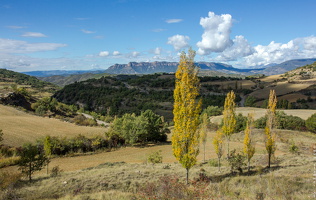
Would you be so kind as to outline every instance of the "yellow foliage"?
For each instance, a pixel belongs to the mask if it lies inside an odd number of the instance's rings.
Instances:
[[[219,158],[222,156],[223,152],[222,145],[223,147],[223,142],[222,138],[223,134],[221,129],[218,129],[216,132],[216,134],[213,139],[213,141],[212,141],[214,146],[215,152]]]
[[[245,131],[244,130],[245,135],[244,140],[244,144],[243,151],[247,158],[248,164],[248,171],[250,168],[250,161],[253,156],[255,152],[255,147],[252,140],[251,136],[253,123],[253,114],[248,113],[248,119]]]
[[[172,138],[172,145],[173,153],[177,160],[181,163],[184,168],[189,169],[196,164],[196,158],[199,153],[199,134],[197,130],[199,123],[199,115],[201,111],[201,100],[197,100],[197,96],[199,95],[199,90],[200,86],[198,77],[197,76],[198,70],[194,63],[195,51],[190,50],[187,56],[183,51],[180,57],[180,62],[176,74],[176,81],[174,93],[174,107],[173,111],[174,117],[174,132]]]

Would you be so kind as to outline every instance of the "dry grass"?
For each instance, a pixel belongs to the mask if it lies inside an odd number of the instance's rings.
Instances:
[[[8,106],[0,105],[0,120],[1,122],[0,127],[3,131],[4,135],[4,139],[3,143],[7,145],[14,146],[20,146],[27,142],[34,142],[38,139],[44,136],[48,135],[53,136],[72,137],[81,134],[87,136],[91,136],[103,134],[107,129],[100,127],[89,127],[79,126],[69,123],[58,120],[59,119],[45,118],[41,117],[32,115]]]
[[[139,195],[138,191],[140,187],[146,187],[150,183],[157,182],[161,176],[175,176],[180,178],[180,182],[184,182],[185,176],[185,171],[180,164],[177,163],[172,154],[171,144],[142,147],[132,147],[122,148],[116,151],[83,156],[60,158],[54,158],[50,164],[50,168],[58,165],[63,171],[61,175],[52,179],[46,175],[44,170],[34,175],[34,182],[30,184],[25,181],[20,186],[16,194],[27,199],[142,199],[145,197]],[[256,153],[251,163],[253,167],[250,175],[245,174],[235,175],[230,174],[230,167],[223,157],[222,162],[223,166],[220,174],[216,167],[203,163],[203,152],[202,147],[198,160],[199,163],[190,170],[190,179],[198,178],[202,168],[211,180],[206,189],[210,195],[210,199],[256,199],[256,196],[262,194],[267,199],[308,199],[315,190],[312,184],[313,172],[313,155],[311,149],[316,140],[316,135],[311,133],[295,131],[277,130],[277,151],[270,171],[265,168],[267,164],[267,158],[264,145],[263,130],[254,130],[254,136],[256,144]],[[163,163],[154,165],[145,163],[146,158],[150,153],[158,150],[162,151],[163,159]],[[243,132],[232,135],[230,148],[241,150],[243,138]],[[211,142],[214,134],[212,131],[208,136],[206,147],[207,147],[207,160],[215,160],[216,157]],[[296,155],[289,153],[289,146],[293,138],[299,149],[300,155]],[[156,184],[159,190],[162,191],[158,182]],[[11,172],[17,169],[11,166]]]

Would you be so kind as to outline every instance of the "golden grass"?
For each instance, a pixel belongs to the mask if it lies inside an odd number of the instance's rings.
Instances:
[[[89,127],[79,126],[56,119],[39,117],[39,116],[32,115],[8,106],[0,105],[0,129],[2,129],[4,134],[4,139],[3,143],[7,145],[14,146],[20,146],[28,142],[34,142],[38,139],[47,135],[54,136],[68,137],[72,137],[81,134],[87,136],[91,136],[104,134],[107,129],[100,127]]]

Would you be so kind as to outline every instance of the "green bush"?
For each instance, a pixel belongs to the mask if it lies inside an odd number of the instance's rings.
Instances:
[[[148,157],[147,160],[148,163],[156,164],[157,163],[162,163],[162,159],[163,159],[161,152],[161,151],[162,150],[151,153]]]
[[[238,170],[240,172],[242,172],[242,168],[245,164],[246,157],[243,155],[239,153],[238,152],[237,154],[235,149],[231,151],[228,158],[229,165],[231,166],[231,172],[235,172],[233,171]]]
[[[316,113],[315,113],[306,120],[306,126],[308,130],[314,133],[316,133]]]

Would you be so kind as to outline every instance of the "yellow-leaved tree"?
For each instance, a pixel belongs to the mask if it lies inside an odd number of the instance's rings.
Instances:
[[[175,76],[176,78],[174,94],[174,106],[173,110],[174,118],[174,129],[172,137],[172,145],[173,153],[176,158],[182,165],[186,170],[186,178],[187,184],[189,179],[189,172],[190,168],[196,164],[198,153],[199,155],[199,132],[197,131],[199,124],[199,115],[201,111],[201,107],[202,101],[197,99],[199,92],[200,85],[198,77],[197,78],[198,68],[194,64],[195,51],[191,49],[188,51],[188,55],[184,52],[181,53],[180,60]]]
[[[248,169],[248,173],[250,170],[250,161],[253,156],[255,152],[255,147],[252,138],[253,119],[253,114],[250,114],[249,112],[248,117],[247,124],[244,133],[245,133],[244,140],[244,144],[243,151],[247,159]]]
[[[268,168],[270,168],[271,162],[271,157],[274,153],[276,149],[276,145],[275,143],[276,139],[276,135],[273,130],[276,122],[276,109],[277,101],[276,94],[274,90],[270,90],[269,99],[267,109],[267,118],[265,130],[265,145],[268,155]]]
[[[209,122],[209,118],[207,114],[208,113],[203,113],[201,117],[202,117],[202,121],[200,125],[200,138],[203,145],[204,157],[203,162],[205,162],[205,157],[206,147],[207,135],[209,128],[208,129]]]
[[[213,143],[215,151],[216,155],[217,153],[218,161],[218,169],[220,173],[221,170],[221,163],[220,161],[223,154],[223,143],[222,136],[223,134],[221,129],[218,129],[216,132],[216,134],[214,138],[213,139]]]
[[[227,147],[227,158],[229,155],[229,143],[231,135],[234,133],[236,127],[236,123],[235,104],[235,93],[232,91],[230,91],[227,95],[225,99],[223,114],[223,121],[222,130],[224,135],[226,139]]]

